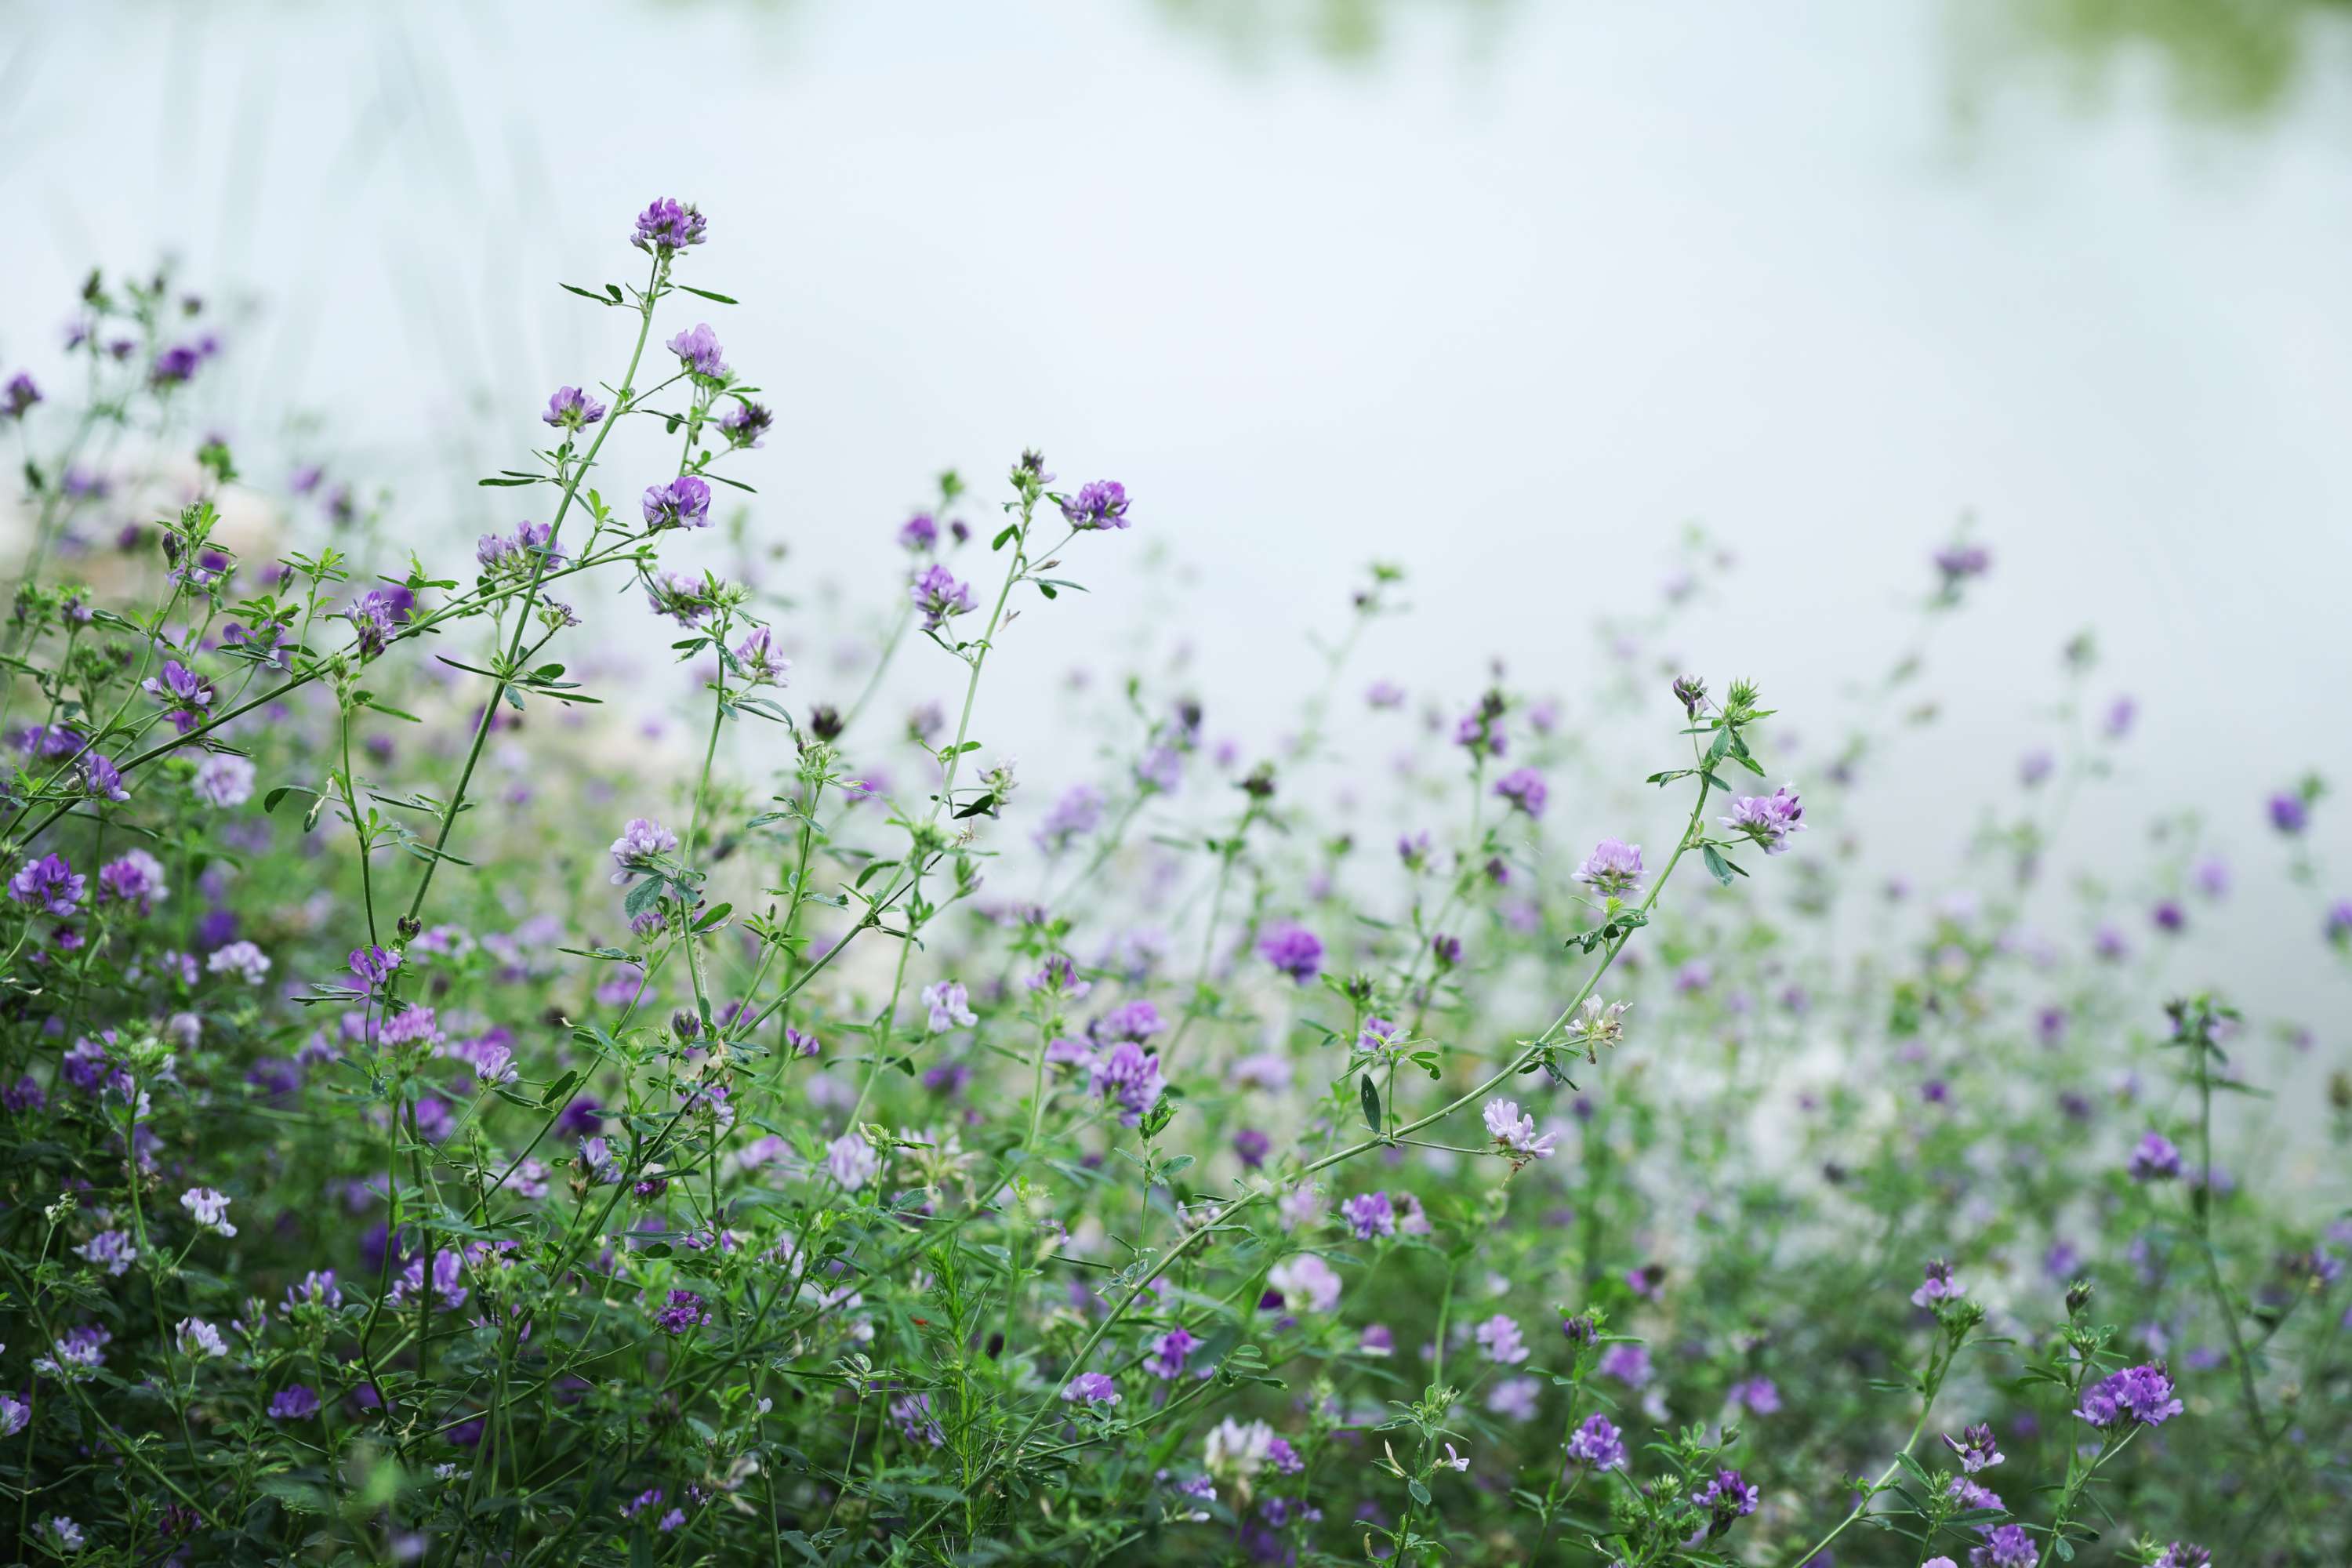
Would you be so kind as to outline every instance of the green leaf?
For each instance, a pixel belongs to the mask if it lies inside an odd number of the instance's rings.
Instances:
[[[540,1101],[540,1109],[551,1108],[567,1098],[575,1085],[579,1082],[580,1075],[576,1068],[565,1072],[551,1084]]]
[[[712,301],[732,305],[740,303],[736,299],[723,294],[680,283],[674,286],[684,291]]]
[[[605,294],[588,289],[562,282],[559,286],[568,291],[604,306],[610,306],[618,302],[615,299],[608,298]]]
[[[1360,1078],[1360,1100],[1363,1116],[1370,1130],[1377,1135],[1382,1128],[1381,1106],[1378,1090],[1370,1074],[1365,1072]]]
[[[273,814],[283,799],[290,794],[297,794],[315,797],[319,796],[319,792],[305,786],[289,784],[276,787],[267,793],[264,805],[266,814]]]
[[[541,482],[536,479],[522,479],[498,477],[478,479],[478,485],[481,487],[497,487],[507,488],[529,486]]]

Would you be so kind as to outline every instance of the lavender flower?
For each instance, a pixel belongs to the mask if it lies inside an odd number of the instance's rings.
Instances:
[[[192,1358],[221,1359],[227,1354],[227,1347],[217,1329],[202,1319],[191,1317],[180,1320],[174,1330],[174,1342],[181,1352]]]
[[[1119,1403],[1120,1396],[1112,1377],[1097,1373],[1086,1373],[1074,1377],[1061,1394],[1064,1400],[1074,1403],[1082,1402],[1092,1407],[1107,1408]]]
[[[928,1020],[930,1030],[935,1033],[943,1032],[954,1027],[971,1027],[978,1024],[977,1016],[971,1010],[966,987],[961,982],[940,982],[926,987],[921,994],[921,1001],[929,1012]]]
[[[0,1439],[13,1436],[25,1430],[31,1421],[31,1411],[29,1405],[8,1394],[0,1393]]]
[[[708,482],[693,475],[681,475],[666,483],[647,487],[642,498],[642,513],[648,531],[659,531],[675,528],[707,528],[711,494]]]
[[[142,689],[165,705],[168,718],[181,735],[188,734],[203,722],[205,712],[215,698],[214,685],[176,659],[168,659],[161,674],[142,681]]]
[[[2105,1430],[2138,1423],[2155,1426],[2184,1410],[2183,1403],[2175,1396],[2173,1381],[2161,1363],[2151,1363],[2123,1369],[2085,1388],[2075,1415],[2095,1428]]]
[[[2309,821],[2308,805],[2301,794],[2294,791],[2283,790],[2272,794],[2266,805],[2270,822],[2275,830],[2282,834],[2290,836],[2300,835],[2307,828]]]
[[[1083,485],[1075,496],[1059,501],[1060,508],[1070,527],[1080,531],[1123,530],[1129,526],[1127,515],[1129,501],[1123,485],[1117,481],[1095,481]]]
[[[232,1198],[211,1188],[199,1186],[187,1189],[181,1196],[180,1203],[199,1227],[226,1237],[234,1237],[237,1233],[236,1226],[227,1219],[227,1209]]]
[[[1524,813],[1532,819],[1540,819],[1548,800],[1548,787],[1539,773],[1534,768],[1523,767],[1505,774],[1493,785],[1493,793],[1510,803],[1512,807]]]
[[[86,878],[72,871],[69,863],[60,855],[51,853],[21,868],[9,880],[9,895],[16,903],[61,919],[74,915],[84,895]]]
[[[1183,1375],[1187,1359],[1198,1342],[1191,1333],[1180,1325],[1157,1337],[1149,1346],[1144,1367],[1151,1374],[1163,1380],[1171,1380]]]
[[[1627,1463],[1627,1451],[1619,1430],[1604,1415],[1596,1414],[1590,1416],[1570,1435],[1566,1445],[1566,1452],[1570,1463],[1599,1470],[1622,1468]]]
[[[1946,1433],[1942,1440],[1959,1460],[1966,1474],[1973,1475],[2002,1461],[1995,1435],[1989,1425],[1978,1424],[1968,1426],[1958,1439]]]
[[[1971,1568],[2036,1568],[2041,1553],[2031,1536],[2018,1524],[2001,1524],[1985,1532],[1985,1543],[1971,1550],[1969,1556]]]
[[[635,247],[667,259],[686,247],[705,243],[708,219],[692,205],[683,205],[671,198],[659,198],[650,204],[637,217],[632,241]]]
[[[1624,898],[1638,890],[1644,874],[1641,847],[1605,837],[1595,846],[1574,876],[1574,879],[1587,884],[1604,896]]]
[[[691,331],[679,332],[667,341],[667,348],[680,360],[683,369],[696,375],[715,380],[725,376],[730,368],[724,361],[722,348],[708,323],[698,323]]]
[[[19,372],[10,378],[4,388],[0,388],[0,419],[20,420],[28,410],[44,399],[37,384],[26,373]]]
[[[1383,1190],[1349,1197],[1340,1205],[1342,1215],[1359,1239],[1369,1240],[1378,1237],[1392,1237],[1396,1231],[1395,1209],[1390,1195]]]
[[[978,605],[967,584],[958,580],[945,565],[935,563],[924,570],[909,585],[909,599],[923,616],[924,630],[936,633],[950,618],[975,610]]]
[[[378,657],[397,636],[399,624],[406,618],[406,608],[401,598],[387,590],[374,589],[363,594],[343,613],[352,625],[362,661]]]
[[[1490,1135],[1500,1148],[1515,1156],[1517,1161],[1548,1159],[1556,1152],[1557,1133],[1538,1135],[1533,1117],[1522,1115],[1517,1103],[1498,1098],[1486,1103],[1482,1114]]]
[[[1289,975],[1301,985],[1314,979],[1319,972],[1325,947],[1315,934],[1296,923],[1283,922],[1274,927],[1260,940],[1258,950],[1261,956],[1281,972]]]
[[[1736,802],[1730,815],[1718,819],[1721,825],[1748,837],[1770,856],[1785,852],[1789,837],[1805,828],[1799,795],[1785,784],[1770,796],[1746,796]]]
[[[1516,1365],[1527,1361],[1531,1353],[1524,1342],[1521,1331],[1516,1321],[1505,1314],[1496,1314],[1477,1325],[1474,1332],[1476,1341],[1490,1361],[1498,1365]]]
[[[1693,1502],[1712,1511],[1714,1521],[1710,1533],[1719,1533],[1737,1519],[1753,1514],[1760,1500],[1759,1489],[1746,1482],[1741,1473],[1735,1468],[1720,1468],[1706,1488],[1693,1495]]]
[[[1316,1254],[1307,1253],[1295,1256],[1275,1266],[1268,1273],[1268,1285],[1291,1303],[1304,1303],[1307,1309],[1322,1314],[1336,1310],[1344,1289],[1340,1278],[1328,1263]]]
[[[2212,1559],[2210,1552],[2200,1546],[2176,1541],[2168,1543],[2161,1554],[2149,1564],[2149,1568],[2211,1568]]]
[[[1120,1108],[1120,1121],[1133,1127],[1158,1103],[1165,1089],[1158,1054],[1146,1052],[1138,1043],[1122,1040],[1095,1058],[1090,1068],[1090,1090],[1097,1099],[1114,1100]]]
[[[654,869],[656,858],[675,853],[678,847],[677,837],[660,824],[646,818],[631,818],[622,834],[609,847],[617,868],[609,880],[614,885],[626,884],[635,874]]]
[[[1603,1351],[1596,1364],[1596,1370],[1601,1374],[1636,1388],[1646,1385],[1654,1376],[1651,1358],[1645,1347],[1635,1343],[1617,1342]]]
[[[547,425],[566,430],[579,430],[602,421],[608,412],[606,405],[578,387],[565,384],[551,395],[542,418]]]
[[[2183,1161],[2179,1150],[2168,1139],[2152,1130],[2146,1132],[2127,1160],[2126,1171],[2133,1181],[2142,1183],[2157,1180],[2177,1179],[2182,1173]]]
[[[1936,1259],[1926,1264],[1924,1283],[1910,1295],[1914,1305],[1931,1308],[1939,1301],[1959,1299],[1966,1295],[1966,1286],[1955,1278],[1950,1265],[1943,1259]]]
[[[88,1381],[106,1362],[104,1347],[111,1342],[111,1332],[98,1325],[86,1325],[68,1329],[55,1341],[50,1354],[34,1359],[33,1369],[65,1381]]]
[[[118,1278],[128,1272],[137,1259],[138,1250],[129,1233],[121,1230],[106,1230],[97,1234],[87,1242],[74,1248],[76,1254],[102,1270],[110,1277]]]
[[[655,1314],[655,1325],[673,1337],[683,1335],[694,1328],[709,1324],[713,1319],[701,1295],[687,1289],[673,1289],[668,1292],[667,1304]]]
[[[825,1163],[826,1170],[845,1192],[859,1191],[880,1172],[880,1160],[875,1150],[863,1138],[852,1133],[837,1138],[828,1144]]]
[[[739,398],[735,407],[720,417],[718,425],[732,448],[753,449],[763,446],[762,437],[773,424],[773,414],[767,406],[747,399]]]
[[[317,1393],[309,1386],[298,1384],[289,1386],[273,1396],[268,1406],[268,1415],[274,1420],[302,1420],[316,1415],[320,1405]]]
[[[733,657],[744,679],[752,685],[786,686],[792,661],[778,651],[772,629],[760,626],[733,649]]]

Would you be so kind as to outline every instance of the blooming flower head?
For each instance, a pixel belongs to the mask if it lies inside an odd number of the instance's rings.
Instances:
[[[1654,1376],[1651,1358],[1645,1347],[1637,1343],[1617,1342],[1603,1351],[1596,1364],[1599,1373],[1636,1388],[1646,1385]]]
[[[1282,1295],[1287,1303],[1324,1314],[1337,1309],[1342,1291],[1342,1282],[1337,1272],[1321,1257],[1308,1253],[1297,1255],[1275,1266],[1268,1273],[1268,1285]]]
[[[654,200],[637,217],[632,241],[637,247],[666,258],[688,247],[702,244],[706,239],[707,219],[692,204],[682,205],[671,197]]]
[[[1985,1532],[1985,1543],[1971,1550],[1969,1556],[1971,1568],[2035,1568],[2041,1555],[2040,1549],[2022,1528],[2015,1524],[2001,1524]]]
[[[86,1543],[86,1534],[71,1517],[52,1514],[43,1521],[39,1528],[47,1544],[59,1552],[68,1554],[79,1552]]]
[[[1548,787],[1540,774],[1531,767],[1521,767],[1503,775],[1493,786],[1493,793],[1509,803],[1511,807],[1524,813],[1532,819],[1541,818],[1548,800]]]
[[[1736,802],[1730,814],[1717,820],[1725,826],[1746,835],[1771,856],[1785,852],[1790,836],[1804,829],[1802,807],[1797,794],[1785,784],[1770,796],[1746,796]]]
[[[1260,956],[1301,984],[1314,979],[1320,970],[1325,947],[1316,934],[1295,923],[1282,922],[1268,931],[1257,945]]]
[[[766,406],[748,399],[739,397],[734,407],[719,418],[719,426],[731,447],[737,448],[758,448],[763,445],[762,436],[773,426],[773,412]]]
[[[1612,837],[1601,840],[1584,860],[1573,879],[1589,885],[1605,896],[1623,898],[1638,890],[1644,873],[1641,847]]]
[[[320,1405],[316,1392],[308,1386],[299,1384],[289,1386],[273,1396],[268,1407],[268,1415],[275,1420],[294,1420],[306,1419],[317,1414]]]
[[[2272,794],[2267,803],[2267,815],[2273,828],[2282,834],[2292,836],[2303,833],[2308,827],[2309,815],[2307,803],[2298,791],[2282,790]]]
[[[1160,1101],[1165,1087],[1159,1056],[1132,1041],[1122,1040],[1097,1055],[1090,1065],[1090,1090],[1097,1098],[1115,1101],[1120,1108],[1120,1120],[1125,1125],[1135,1126]]]
[[[88,1242],[74,1248],[75,1252],[110,1277],[119,1278],[129,1270],[137,1258],[137,1248],[129,1233],[121,1230],[111,1229],[100,1232]]]
[[[623,833],[609,848],[617,868],[610,879],[615,885],[626,883],[637,872],[651,869],[656,858],[674,853],[679,846],[676,835],[652,819],[634,818],[627,823]]]
[[[396,637],[400,624],[406,619],[408,606],[400,596],[383,589],[372,589],[361,595],[344,613],[352,625],[362,660],[377,658]]]
[[[1475,1326],[1475,1338],[1490,1361],[1498,1365],[1516,1365],[1528,1360],[1530,1352],[1524,1342],[1521,1330],[1515,1321],[1504,1314],[1496,1314]]]
[[[1569,1437],[1565,1449],[1571,1463],[1595,1469],[1611,1469],[1623,1467],[1627,1459],[1627,1451],[1619,1430],[1604,1415],[1596,1414],[1588,1417]]]
[[[948,619],[971,612],[978,606],[969,585],[957,579],[944,564],[933,563],[918,575],[909,585],[909,600],[923,617],[924,630],[937,632]]]
[[[1959,1460],[1966,1474],[1972,1475],[2002,1461],[1995,1434],[1988,1424],[1979,1424],[1969,1426],[1958,1439],[1946,1433],[1942,1440]]]
[[[87,879],[75,871],[62,856],[52,853],[26,864],[9,879],[10,899],[38,912],[60,918],[71,917],[82,900]]]
[[[1117,481],[1094,481],[1083,485],[1075,496],[1064,500],[1058,504],[1070,527],[1082,531],[1123,530],[1130,526],[1127,515],[1129,501],[1123,484]]]
[[[0,419],[20,419],[32,407],[43,400],[42,395],[28,373],[19,372],[8,379],[5,388],[0,388]]]
[[[1145,1369],[1161,1380],[1171,1380],[1183,1374],[1188,1357],[1199,1342],[1180,1324],[1154,1339],[1149,1345]]]
[[[2126,1162],[2126,1171],[2133,1181],[2141,1183],[2176,1179],[2182,1174],[2183,1160],[2179,1149],[2162,1134],[2151,1130],[2145,1133]]]
[[[702,1297],[691,1290],[673,1289],[668,1292],[667,1303],[655,1314],[655,1325],[672,1336],[683,1335],[693,1328],[709,1323],[712,1318]]]
[[[271,968],[271,962],[252,942],[240,940],[227,943],[213,952],[206,961],[208,973],[234,974],[249,984],[258,984]]]
[[[724,360],[722,348],[709,323],[698,323],[692,330],[677,333],[667,342],[667,349],[679,359],[683,369],[697,375],[715,379],[724,377],[730,369]]]
[[[227,1348],[217,1328],[201,1319],[191,1317],[180,1321],[174,1331],[175,1343],[182,1353],[190,1357],[217,1359],[226,1356]]]
[[[645,523],[649,531],[676,528],[707,528],[711,494],[708,482],[693,475],[681,475],[664,484],[649,486],[644,493],[641,505]]]
[[[857,1192],[878,1173],[880,1167],[879,1156],[864,1138],[852,1133],[835,1139],[827,1147],[825,1164],[827,1171],[845,1192]]]
[[[133,847],[100,868],[98,897],[101,902],[121,902],[135,905],[142,914],[148,912],[153,903],[163,901],[169,892],[162,862],[145,849]]]
[[[1782,1402],[1776,1384],[1769,1378],[1757,1377],[1735,1383],[1727,1393],[1728,1403],[1757,1415],[1768,1415],[1780,1411]]]
[[[1966,1294],[1966,1286],[1955,1278],[1951,1266],[1943,1259],[1935,1259],[1925,1265],[1923,1284],[1911,1294],[1912,1303],[1923,1307],[1931,1307],[1938,1301],[1958,1299]]]
[[[225,1237],[233,1237],[237,1234],[236,1227],[227,1217],[227,1209],[232,1198],[213,1189],[199,1186],[187,1189],[181,1196],[180,1203],[199,1227],[212,1231]]]
[[[1711,1510],[1714,1521],[1709,1533],[1721,1533],[1733,1521],[1754,1513],[1760,1500],[1759,1488],[1748,1483],[1738,1469],[1720,1468],[1706,1487],[1693,1496],[1694,1502]]]
[[[1341,1214],[1359,1239],[1369,1240],[1378,1237],[1392,1237],[1396,1231],[1395,1207],[1389,1194],[1384,1190],[1352,1196],[1341,1204]]]
[[[1210,1431],[1204,1442],[1204,1467],[1212,1476],[1224,1481],[1245,1481],[1266,1466],[1275,1435],[1269,1425],[1260,1419],[1243,1424],[1229,1415]]]
[[[142,682],[142,689],[167,708],[167,717],[183,736],[198,727],[215,695],[212,682],[176,659],[167,659],[162,673]]]
[[[1557,1133],[1537,1134],[1535,1120],[1521,1113],[1516,1102],[1498,1098],[1487,1102],[1482,1112],[1487,1130],[1498,1147],[1520,1159],[1548,1159],[1556,1152]]]
[[[1404,1026],[1383,1017],[1371,1016],[1365,1019],[1357,1039],[1356,1047],[1359,1051],[1391,1058],[1402,1053],[1406,1044],[1407,1032]]]
[[[2161,1363],[2150,1363],[2121,1370],[2084,1388],[2076,1415],[2095,1428],[2108,1429],[2138,1423],[2154,1426],[2182,1412],[2185,1405],[2174,1394],[2174,1383]]]
[[[733,649],[733,657],[743,678],[751,684],[784,686],[793,662],[780,654],[772,628],[759,626]]]
[[[928,1022],[932,1032],[944,1032],[954,1027],[971,1027],[978,1023],[977,1016],[971,1010],[966,986],[961,982],[942,981],[926,987],[921,994],[921,1001],[929,1012]]]
[[[101,1326],[87,1325],[66,1330],[54,1342],[50,1354],[34,1359],[33,1369],[67,1381],[84,1381],[105,1364],[104,1348],[112,1339],[111,1333]]]
[[[606,405],[579,387],[563,385],[551,395],[542,418],[545,423],[561,429],[577,430],[602,421],[608,412]]]
[[[2175,1541],[2168,1543],[2161,1554],[2150,1564],[2148,1568],[2210,1568],[2212,1558],[2210,1550],[2198,1545]]]
[[[1098,1373],[1086,1373],[1074,1377],[1061,1394],[1064,1400],[1074,1403],[1083,1402],[1091,1407],[1105,1408],[1118,1404],[1120,1397],[1114,1380],[1108,1375]]]

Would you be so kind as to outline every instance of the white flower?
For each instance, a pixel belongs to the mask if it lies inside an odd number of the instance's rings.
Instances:
[[[1277,1264],[1268,1273],[1269,1285],[1284,1296],[1286,1304],[1295,1308],[1301,1306],[1317,1312],[1328,1312],[1337,1309],[1343,1288],[1339,1277],[1324,1259],[1314,1254],[1301,1254]]]
[[[1267,1462],[1275,1434],[1265,1421],[1254,1421],[1244,1425],[1228,1416],[1211,1431],[1206,1438],[1204,1464],[1211,1474],[1221,1479],[1245,1479],[1256,1474]]]
[[[176,1325],[175,1335],[177,1344],[182,1352],[192,1357],[201,1356],[217,1358],[226,1356],[227,1348],[217,1329],[199,1318],[191,1317],[183,1320]]]
[[[920,998],[929,1010],[929,1026],[933,1032],[943,1032],[954,1026],[971,1027],[978,1023],[977,1017],[969,1005],[966,987],[961,982],[940,982],[925,988]]]
[[[215,974],[233,973],[248,984],[258,984],[271,968],[271,961],[250,941],[236,941],[215,950],[207,960],[206,970]]]
[[[252,796],[256,777],[255,764],[244,757],[227,753],[215,753],[206,756],[198,766],[190,788],[199,800],[221,808],[232,808],[242,805]]]
[[[180,1202],[200,1226],[228,1238],[237,1235],[236,1227],[226,1217],[230,1197],[207,1187],[194,1187],[183,1193]]]

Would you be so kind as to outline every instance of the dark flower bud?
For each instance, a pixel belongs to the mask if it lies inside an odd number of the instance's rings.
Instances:
[[[826,704],[816,706],[809,714],[809,728],[820,741],[830,742],[840,736],[844,726],[841,715],[834,706]]]
[[[2066,1309],[2070,1318],[2080,1314],[2092,1299],[2094,1291],[2093,1284],[2087,1279],[2079,1279],[2070,1285],[2065,1297]]]
[[[403,941],[412,941],[422,933],[422,921],[413,915],[402,915],[396,923],[396,931]]]
[[[1671,685],[1674,696],[1685,705],[1687,717],[1695,718],[1706,700],[1706,684],[1703,679],[1695,675],[1677,677]]]
[[[694,1039],[700,1033],[700,1021],[698,1015],[681,1008],[674,1012],[671,1023],[672,1034],[681,1041]]]
[[[1562,1319],[1561,1331],[1565,1338],[1571,1344],[1580,1347],[1591,1345],[1597,1338],[1597,1328],[1590,1316],[1580,1314]]]
[[[1252,771],[1238,785],[1255,799],[1264,800],[1271,797],[1275,792],[1275,772],[1271,763],[1263,763]]]

